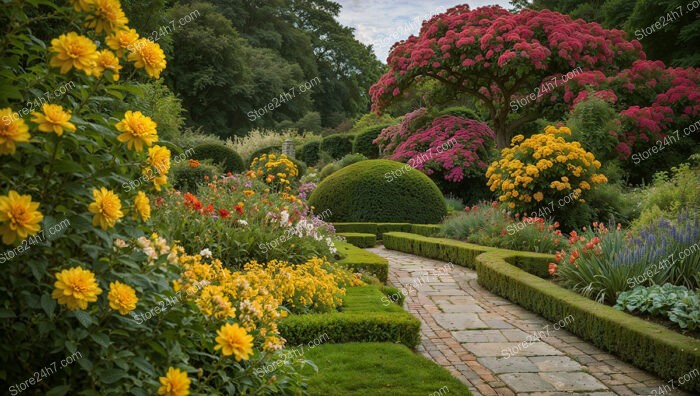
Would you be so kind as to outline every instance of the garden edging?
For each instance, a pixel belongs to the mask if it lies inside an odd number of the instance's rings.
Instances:
[[[434,238],[400,232],[388,232],[383,235],[384,244],[386,248],[450,262],[476,269],[479,283],[487,289],[555,322],[570,315],[575,319],[566,327],[568,331],[621,358],[641,368],[654,373],[663,378],[676,380],[700,367],[700,342],[691,338],[589,299],[539,277],[553,256],[544,254],[516,251],[480,246],[448,239]],[[695,377],[678,387],[694,391],[700,391],[700,378]]]

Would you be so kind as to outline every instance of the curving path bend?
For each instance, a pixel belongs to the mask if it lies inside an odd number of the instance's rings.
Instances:
[[[456,265],[387,249],[380,246],[366,250],[389,259],[389,282],[406,293],[405,308],[421,320],[422,341],[416,350],[447,369],[468,386],[475,395],[672,395],[687,395],[665,382],[631,365],[626,363],[571,334],[565,330],[568,319],[553,323],[486,290],[477,283],[475,271]]]

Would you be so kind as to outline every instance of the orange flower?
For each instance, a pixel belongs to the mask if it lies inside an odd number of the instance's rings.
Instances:
[[[558,265],[554,263],[549,263],[548,270],[549,274],[553,276],[557,271]]]

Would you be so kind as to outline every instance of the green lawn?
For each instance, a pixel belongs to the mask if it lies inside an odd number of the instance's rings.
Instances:
[[[305,357],[318,365],[318,374],[309,367],[304,373],[309,376],[309,392],[310,396],[377,395],[418,396],[471,395],[467,387],[444,369],[433,362],[417,354],[400,344],[382,343],[348,343],[344,344],[327,344],[305,349]]]

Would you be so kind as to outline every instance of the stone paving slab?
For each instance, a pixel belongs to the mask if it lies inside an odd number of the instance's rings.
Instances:
[[[380,247],[365,249],[389,259],[389,282],[407,295],[404,307],[421,320],[421,343],[416,350],[445,368],[470,387],[474,395],[526,395],[530,396],[581,395],[605,396],[614,395],[687,395],[676,389],[670,391],[661,380],[624,362],[571,334],[549,321],[486,290],[477,283],[475,271],[459,266],[446,266],[444,262],[390,250]]]

